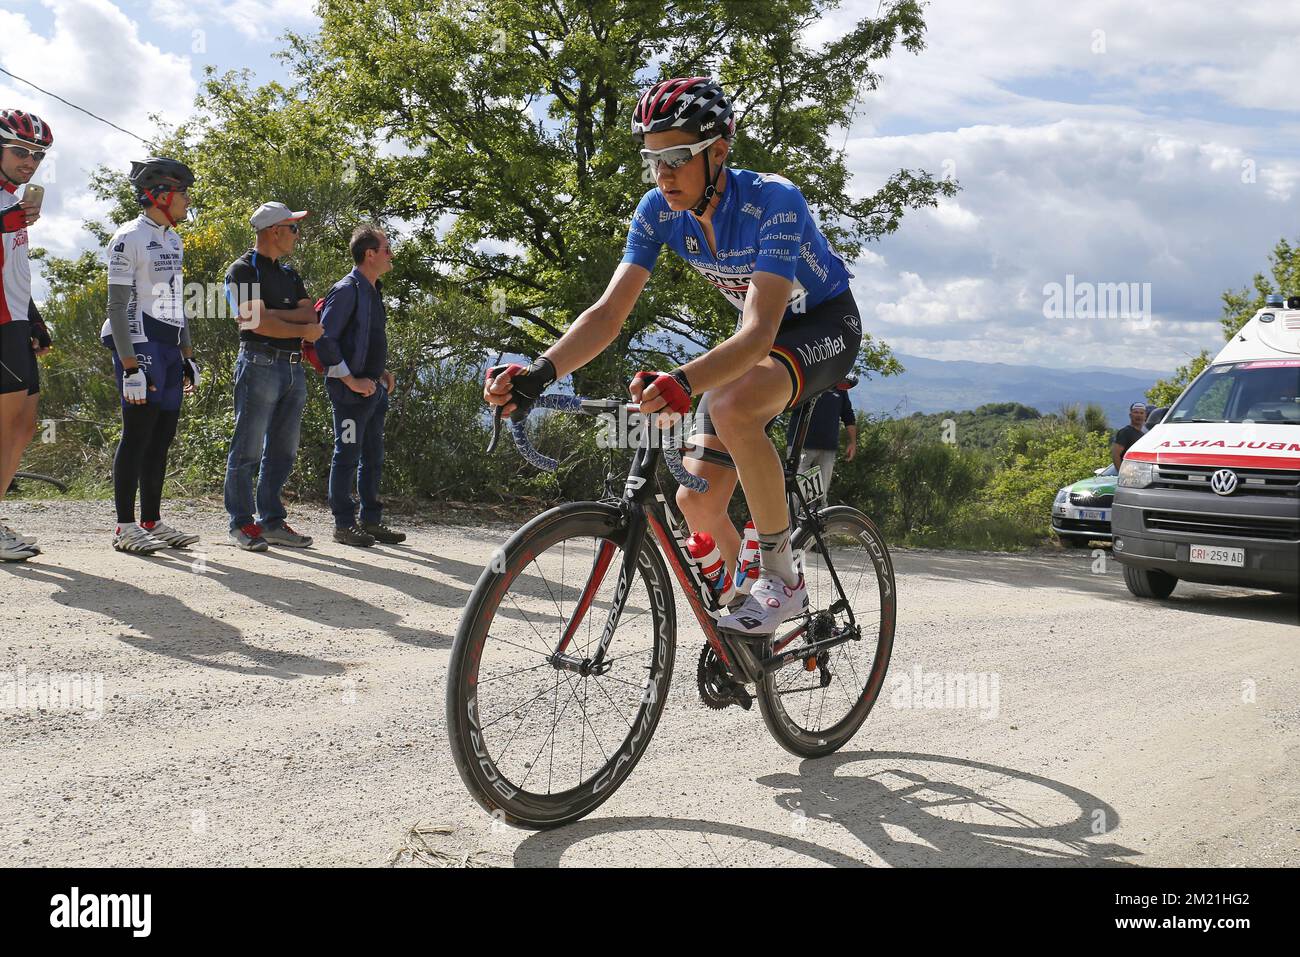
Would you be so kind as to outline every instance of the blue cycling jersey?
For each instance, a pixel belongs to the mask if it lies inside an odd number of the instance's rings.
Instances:
[[[725,189],[711,219],[718,253],[711,252],[702,226],[689,211],[673,211],[657,187],[644,194],[630,224],[623,260],[652,270],[662,245],[667,244],[722,292],[738,309],[743,307],[751,278],[756,271],[770,272],[792,280],[791,307],[803,296],[807,297],[799,310],[804,312],[848,290],[851,274],[841,258],[832,250],[813,219],[806,201],[797,187],[782,176],[728,168]]]

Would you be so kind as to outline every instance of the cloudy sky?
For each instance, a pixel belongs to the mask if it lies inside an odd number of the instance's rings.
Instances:
[[[973,359],[1067,367],[1108,364],[1162,370],[1219,341],[1220,292],[1246,284],[1279,238],[1300,239],[1300,114],[1295,93],[1300,7],[1294,0],[1168,0],[1143,6],[1117,0],[933,0],[927,9],[928,47],[919,57],[900,53],[882,67],[886,84],[866,101],[846,140],[857,191],[870,192],[898,167],[921,167],[957,178],[963,192],[936,210],[909,214],[899,232],[872,247],[853,270],[867,328],[901,352],[939,359]],[[174,122],[185,117],[204,66],[249,67],[263,80],[284,76],[273,56],[283,31],[313,29],[312,0],[0,0],[0,64],[134,132],[150,135],[150,113]],[[123,163],[138,152],[136,141],[0,74],[0,103],[35,110],[52,122],[59,140],[57,156],[40,175],[50,191],[36,243],[68,255],[92,243],[79,224],[98,210],[84,188],[85,172],[100,162]],[[1134,316],[1046,316],[1044,287],[1135,283]],[[814,29],[811,40],[830,38],[877,9],[878,0],[848,0]]]

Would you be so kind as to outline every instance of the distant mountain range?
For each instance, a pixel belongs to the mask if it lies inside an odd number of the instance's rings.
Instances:
[[[990,403],[1017,402],[1049,414],[1066,405],[1096,403],[1105,411],[1109,422],[1116,427],[1127,423],[1130,403],[1143,399],[1146,390],[1167,373],[1130,368],[1105,369],[1093,366],[1075,370],[969,361],[946,361],[896,354],[906,371],[902,375],[861,382],[851,393],[855,406],[863,411],[902,418],[915,412],[929,413],[968,410]]]

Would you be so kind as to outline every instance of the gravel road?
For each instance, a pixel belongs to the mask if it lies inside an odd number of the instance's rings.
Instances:
[[[104,502],[8,502],[9,522],[40,539],[46,553],[24,564],[0,566],[4,624],[0,645],[0,842],[7,863],[22,865],[780,865],[1300,865],[1300,631],[1294,597],[1182,583],[1165,604],[1133,600],[1109,554],[1045,549],[1017,554],[898,550],[899,621],[893,661],[879,705],[852,743],[832,759],[800,761],[772,742],[756,712],[705,710],[694,692],[694,659],[703,639],[678,595],[679,645],[673,692],[650,750],[621,790],[584,822],[538,835],[492,822],[468,797],[452,765],[444,727],[444,677],[452,635],[480,569],[511,530],[505,524],[435,525],[396,518],[411,534],[406,546],[355,550],[329,542],[325,512],[304,510],[296,527],[319,536],[315,549],[249,554],[224,543],[224,514],[206,502],[170,507],[168,521],[204,533],[198,547],[148,558],[118,555],[109,548],[110,506]],[[963,705],[944,700],[933,681],[975,674],[984,693]],[[71,690],[74,702],[39,700],[50,687]]]

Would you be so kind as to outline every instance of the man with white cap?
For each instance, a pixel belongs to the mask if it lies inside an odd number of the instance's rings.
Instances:
[[[265,551],[269,544],[297,547],[309,547],[313,539],[295,532],[287,523],[281,492],[295,461],[306,394],[302,341],[313,342],[322,334],[317,315],[300,276],[282,260],[296,248],[300,222],[309,212],[291,210],[283,203],[267,202],[251,216],[257,244],[230,266],[225,277],[226,293],[239,322],[241,346],[235,369],[235,422],[224,485],[224,503],[230,519],[230,540],[247,551]],[[253,470],[259,471],[255,498],[253,490]]]

